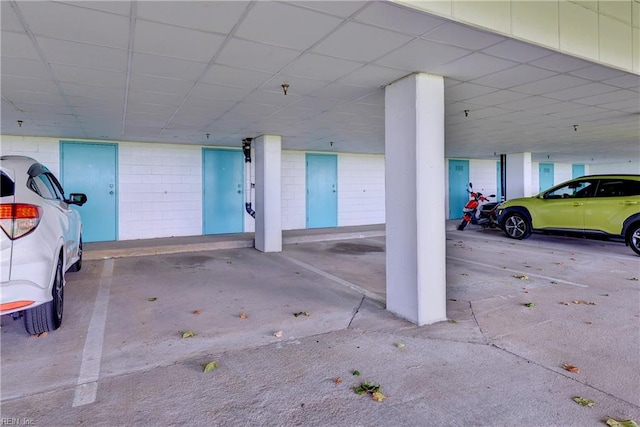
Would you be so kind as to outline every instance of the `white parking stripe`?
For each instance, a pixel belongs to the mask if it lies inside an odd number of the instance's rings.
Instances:
[[[93,312],[88,329],[82,357],[82,361],[73,403],[73,407],[81,406],[92,403],[96,400],[101,361],[108,304],[114,264],[114,259],[107,259],[104,264],[100,279],[99,287]]]
[[[385,297],[372,292],[357,285],[326,272],[311,265],[280,253],[280,256],[297,265],[306,269],[353,290],[373,300],[386,305],[386,299]]]
[[[445,258],[468,264],[472,264],[488,268],[497,269],[502,271],[506,271],[514,273],[522,274],[522,270],[517,270],[498,266],[482,263],[460,258],[449,256]],[[586,285],[573,282],[558,278],[527,272],[527,276],[535,277],[547,280],[554,282],[566,284],[573,286],[585,288],[590,286]]]

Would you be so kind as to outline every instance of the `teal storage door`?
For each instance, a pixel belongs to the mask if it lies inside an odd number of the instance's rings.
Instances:
[[[244,176],[244,158],[241,150],[219,149],[203,149],[203,234],[216,234],[239,233],[244,231],[244,190],[243,186]]]
[[[500,202],[502,200],[502,196],[501,175],[501,164],[499,160],[496,164],[496,182],[497,186],[496,197],[496,201]]]
[[[572,167],[572,179],[573,179],[584,176],[585,174],[585,165],[583,164],[573,164]]]
[[[306,224],[307,228],[337,227],[337,155],[331,154],[306,154],[306,185],[307,189],[306,200],[306,214],[307,212]]]
[[[540,192],[544,191],[548,189],[554,185],[554,165],[550,163],[539,163],[539,190]]]
[[[449,160],[449,186],[448,190],[449,194],[449,219],[458,219],[462,217],[462,211],[464,207],[469,199],[469,195],[467,189],[469,182],[469,164],[468,160]]]
[[[67,196],[71,193],[86,193],[88,201],[81,207],[73,206],[80,213],[83,226],[83,242],[113,241],[117,240],[117,227],[118,221],[117,208],[118,204],[117,167],[117,144],[80,143],[61,141],[61,179],[64,190]]]

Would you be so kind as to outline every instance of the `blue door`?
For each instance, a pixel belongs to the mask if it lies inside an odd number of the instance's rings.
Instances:
[[[554,165],[551,163],[539,163],[539,191],[541,192],[548,189],[554,185]]]
[[[572,167],[572,179],[573,179],[584,176],[585,174],[585,165],[583,164],[573,164]]]
[[[214,234],[239,233],[244,231],[244,190],[243,186],[244,172],[244,158],[241,150],[221,149],[205,149],[203,151],[203,234]]]
[[[307,228],[337,227],[337,155],[331,154],[306,154],[306,185],[307,189],[306,200],[306,214],[307,212],[306,224]]]
[[[469,195],[467,189],[469,182],[469,160],[449,160],[449,186],[448,190],[449,194],[449,219],[457,219],[461,218],[463,209],[469,199]]]
[[[73,206],[80,214],[83,225],[83,242],[117,241],[117,228],[118,220],[117,209],[118,203],[117,190],[117,144],[81,143],[61,141],[61,179],[65,193],[85,193],[88,201],[81,207]]]

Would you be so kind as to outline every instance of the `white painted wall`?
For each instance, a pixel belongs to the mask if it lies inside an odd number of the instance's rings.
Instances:
[[[625,162],[627,163],[603,164],[594,164],[588,165],[588,174],[640,174],[640,162]]]
[[[338,154],[338,226],[350,226],[385,223],[385,160],[383,155],[370,155]]]
[[[160,237],[202,235],[202,146],[119,142],[118,147],[119,241]],[[384,188],[384,155],[375,155],[338,154],[338,226],[376,224],[385,223]],[[282,230],[302,229],[306,227],[306,214],[305,153],[298,151],[283,151],[281,183],[282,193]],[[0,154],[28,155],[47,165],[58,177],[60,169],[60,145],[58,139],[11,136],[1,135],[0,140]],[[254,232],[255,220],[245,212],[245,232]],[[255,161],[250,164],[252,178],[251,182],[255,183]],[[253,189],[252,194],[252,207],[256,210],[255,193]]]
[[[575,56],[584,58],[633,72],[640,73],[640,2],[636,0],[546,0],[542,1],[496,0],[456,1],[393,0],[399,3],[451,19],[546,47]]]

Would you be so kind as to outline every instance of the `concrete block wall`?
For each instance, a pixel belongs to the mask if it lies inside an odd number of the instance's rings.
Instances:
[[[118,170],[119,174],[119,239],[124,240],[161,237],[197,235],[202,234],[202,151],[200,147],[159,144],[121,143],[118,148],[119,160]]]
[[[282,230],[301,229],[306,228],[306,178],[305,153],[298,151],[289,151],[283,150],[281,162],[282,166],[281,179],[282,192],[281,196],[282,222]]]
[[[385,223],[385,158],[381,155],[365,155],[339,154],[338,159],[338,226],[350,226]]]
[[[177,236],[202,235],[202,146],[118,142],[118,240],[127,240]],[[384,155],[371,155],[338,154],[338,222],[338,226],[375,224],[384,223]],[[282,154],[282,225],[284,230],[305,229],[306,223],[305,152],[284,150]],[[60,176],[60,139],[1,135],[0,154],[28,155],[46,165],[56,176]],[[255,221],[245,212],[245,232],[254,232]],[[254,183],[254,162],[249,165]],[[255,191],[252,191],[252,203],[255,210]]]

